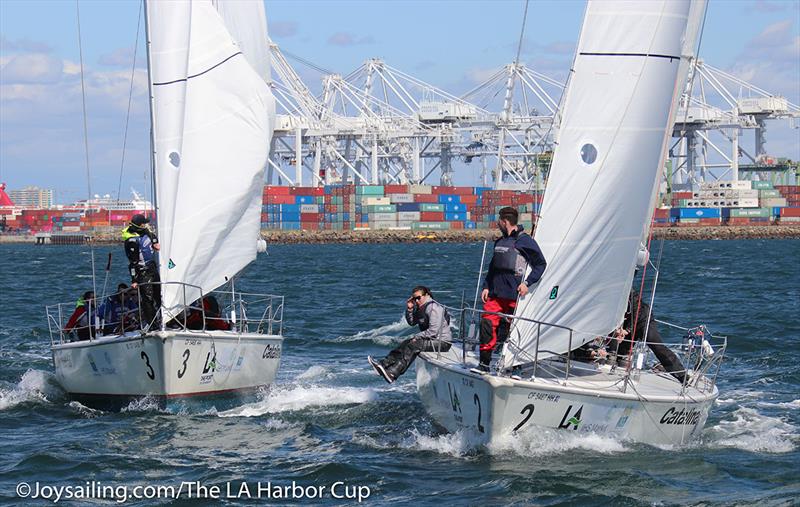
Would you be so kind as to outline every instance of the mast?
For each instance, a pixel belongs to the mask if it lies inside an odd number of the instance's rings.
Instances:
[[[150,113],[150,139],[151,147],[150,152],[151,156],[150,160],[151,184],[151,192],[153,207],[153,212],[155,215],[155,230],[159,231],[158,222],[158,215],[157,178],[155,167],[155,152],[156,148],[155,139],[155,116],[153,104],[154,98],[152,72],[150,26],[149,21],[148,4],[147,0],[142,0],[144,10],[145,26],[145,36],[147,67],[148,89],[148,102]],[[161,267],[161,256],[157,255],[158,272],[160,273]],[[159,293],[158,301],[162,299],[161,290],[162,288],[160,284],[156,289]],[[161,331],[165,330],[165,319],[161,319]]]

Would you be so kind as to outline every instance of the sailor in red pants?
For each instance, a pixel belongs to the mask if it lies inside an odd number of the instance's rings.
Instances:
[[[516,307],[517,298],[527,294],[530,286],[539,281],[546,267],[546,261],[536,241],[524,232],[524,228],[518,224],[518,213],[515,208],[505,207],[500,210],[498,224],[503,236],[495,241],[493,255],[483,286],[481,297],[484,304],[483,311],[513,314]],[[484,314],[481,319],[480,334],[480,369],[488,372],[492,354],[497,344],[498,330],[503,317],[492,314]],[[525,277],[526,267],[530,267],[530,273]]]

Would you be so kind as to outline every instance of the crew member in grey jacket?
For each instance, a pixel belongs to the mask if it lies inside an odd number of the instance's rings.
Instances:
[[[368,356],[368,360],[377,373],[389,383],[393,382],[409,368],[420,352],[447,351],[451,348],[452,337],[450,327],[450,317],[444,306],[434,300],[429,289],[423,286],[417,286],[412,290],[412,295],[407,301],[405,317],[409,325],[416,325],[421,329],[419,333],[410,338],[405,340],[382,360],[378,361]]]

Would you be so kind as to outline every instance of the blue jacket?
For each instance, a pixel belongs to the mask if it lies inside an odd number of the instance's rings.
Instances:
[[[524,281],[529,287],[539,281],[546,267],[546,261],[536,241],[529,235],[525,233],[522,225],[518,225],[516,230],[512,231],[510,235],[505,234],[495,242],[492,260],[487,274],[484,281],[483,288],[489,290],[490,297],[497,297],[506,299],[517,300],[517,287],[521,284],[526,268],[530,265],[531,271]]]
[[[104,328],[113,330],[119,325],[125,312],[129,311],[133,311],[137,309],[136,303],[134,301],[131,297],[126,298],[124,308],[119,298],[115,296],[107,297],[105,302],[98,308],[98,312],[104,323]]]

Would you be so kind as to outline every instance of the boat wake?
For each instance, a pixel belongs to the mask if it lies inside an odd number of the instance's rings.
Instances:
[[[343,336],[339,336],[332,341],[342,343],[360,341],[371,341],[376,344],[386,346],[394,344],[398,342],[416,328],[410,328],[403,317],[396,322],[368,330],[361,331],[353,335]]]
[[[800,435],[797,427],[781,418],[764,415],[754,408],[740,407],[732,413],[733,419],[723,420],[706,430],[703,440],[705,446],[713,448],[734,448],[751,452],[776,453],[785,453],[794,451],[800,441]]]
[[[65,393],[60,387],[54,375],[51,373],[40,370],[28,370],[23,375],[18,384],[5,383],[0,386],[0,410],[6,410],[25,403],[50,403],[65,399]]]
[[[624,452],[628,450],[623,441],[610,436],[606,436],[593,433],[580,433],[543,428],[536,428],[535,430],[502,436],[498,438],[488,446],[488,451],[494,455],[505,455],[510,452],[523,457],[532,456],[554,455],[579,450],[583,450],[601,454],[610,454]]]
[[[262,400],[218,413],[219,417],[256,417],[266,414],[295,411],[299,411],[311,408],[327,407],[367,403],[377,399],[377,394],[375,390],[367,388],[307,386],[295,386],[291,387],[279,387],[272,389],[266,397]]]

